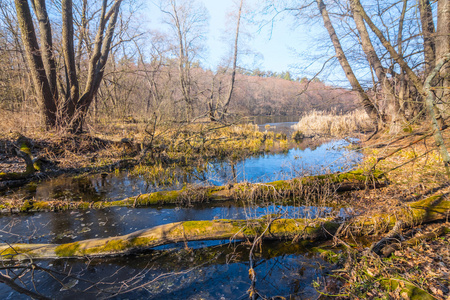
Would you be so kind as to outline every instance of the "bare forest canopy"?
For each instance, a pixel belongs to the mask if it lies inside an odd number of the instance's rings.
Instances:
[[[82,132],[85,119],[96,120],[115,117],[152,118],[190,122],[204,118],[221,122],[233,115],[297,115],[310,110],[333,110],[343,112],[362,106],[373,122],[374,130],[394,124],[398,129],[413,122],[422,122],[428,117],[439,135],[438,127],[443,128],[448,114],[448,79],[450,0],[384,1],[271,1],[260,1],[257,10],[251,10],[252,0],[235,1],[231,9],[224,47],[229,50],[228,57],[211,70],[206,68],[205,51],[208,34],[208,12],[202,1],[162,0],[151,8],[158,10],[161,17],[152,28],[146,28],[152,16],[143,2],[124,0],[67,0],[59,2],[40,0],[5,0],[0,3],[0,107],[11,110],[32,112],[40,116],[47,130],[64,128],[76,133]],[[281,14],[296,25],[300,37],[303,29],[320,28],[322,35],[317,37],[317,45],[308,45],[298,59],[306,65],[322,63],[322,69],[310,80],[284,72],[279,74],[244,65],[245,57],[248,53],[249,20],[262,19],[261,24],[276,22]],[[322,84],[316,77],[333,65],[340,65],[351,87],[352,92]]]
[[[299,116],[303,113],[313,110],[335,110],[339,112],[346,112],[359,106],[356,94],[346,89],[330,86],[317,81],[311,83],[286,80],[281,78],[241,74],[236,74],[236,80],[228,113],[243,116],[275,115],[288,116]],[[133,63],[118,67],[123,71],[135,68],[136,72],[124,74],[121,80],[116,80],[117,84],[113,84],[114,78],[105,75],[105,85],[99,89],[99,99],[96,108],[102,111],[109,111],[109,114],[119,118],[131,116],[137,119],[146,118],[154,112],[158,113],[159,117],[171,120],[183,120],[185,116],[185,103],[176,100],[182,98],[182,91],[178,87],[178,70],[176,62],[168,62],[153,73],[152,83],[149,83],[143,70],[153,68],[155,66],[138,66]],[[226,87],[231,75],[226,73],[217,74],[199,67],[191,68],[191,80],[195,83],[191,92],[195,97],[193,104],[193,116],[205,116],[208,112],[208,105],[212,97],[223,97],[227,91]],[[211,95],[212,80],[223,87],[217,87],[217,95]],[[154,88],[163,94],[160,98],[153,96]]]
[[[183,93],[179,83],[179,70],[177,60],[164,57],[149,63],[130,58],[122,57],[122,53],[118,53],[113,51],[107,63],[100,87],[90,110],[90,116],[100,120],[107,118],[122,119],[146,120],[156,113],[161,120],[172,121],[185,119],[186,103],[182,101]],[[293,79],[289,73],[264,72],[257,69],[249,71],[237,70],[234,88],[228,113],[240,116],[259,116],[263,115],[290,116],[300,116],[304,113],[313,110],[344,113],[360,107],[356,93],[346,89],[329,85],[317,79],[309,80],[305,77]],[[34,110],[38,102],[31,89],[27,67],[23,60],[5,52],[0,75],[0,108],[12,111]],[[191,94],[193,98],[193,116],[206,116],[209,110],[208,105],[212,98],[224,97],[231,77],[229,70],[225,69],[215,72],[201,67],[200,62],[195,62],[190,68]]]

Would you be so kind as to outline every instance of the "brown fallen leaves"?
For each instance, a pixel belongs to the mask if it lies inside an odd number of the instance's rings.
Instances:
[[[343,284],[327,283],[324,288],[327,295],[334,294],[341,294],[334,299],[371,299],[376,298],[403,299],[411,299],[411,294],[405,292],[405,286],[411,285],[423,290],[437,299],[444,300],[450,300],[450,233],[447,233],[435,239],[421,242],[415,246],[402,248],[396,251],[388,258],[382,258],[372,253],[365,255],[362,252],[348,257],[344,267],[333,275],[341,280]],[[410,237],[432,231],[444,224],[432,224],[415,228]],[[385,279],[398,279],[398,286],[394,289],[385,285]],[[444,226],[450,226],[447,222]]]

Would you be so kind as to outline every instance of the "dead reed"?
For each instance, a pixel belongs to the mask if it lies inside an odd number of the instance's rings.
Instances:
[[[296,130],[301,132],[305,135],[315,135],[340,136],[345,136],[351,133],[358,132],[363,132],[371,130],[371,122],[367,114],[363,110],[359,109],[350,112],[346,114],[340,114],[335,111],[327,112],[314,110],[304,114],[298,123],[292,126]]]

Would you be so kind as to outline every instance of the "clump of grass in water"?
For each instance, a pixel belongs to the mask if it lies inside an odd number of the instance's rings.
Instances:
[[[146,181],[156,186],[178,184],[177,178],[178,176],[177,171],[175,167],[165,167],[160,163],[153,165],[137,165],[131,172],[132,175],[139,175],[144,177]]]
[[[367,131],[372,130],[372,123],[368,115],[362,110],[355,110],[346,114],[338,114],[335,110],[330,112],[316,111],[314,110],[303,115],[298,123],[292,126],[296,130],[308,135],[315,135],[319,134],[324,135],[339,136],[348,135],[349,133]]]

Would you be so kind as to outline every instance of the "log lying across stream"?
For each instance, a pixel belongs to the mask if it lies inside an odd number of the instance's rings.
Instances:
[[[142,194],[138,196],[116,201],[99,201],[95,202],[79,201],[63,201],[51,200],[47,201],[31,200],[25,201],[19,205],[6,202],[0,205],[1,212],[20,212],[43,211],[96,208],[97,209],[117,206],[134,207],[188,204],[199,202],[221,201],[243,199],[250,199],[254,200],[263,199],[267,200],[280,199],[278,200],[295,197],[301,198],[308,193],[314,193],[324,189],[328,189],[333,192],[340,192],[384,186],[385,184],[381,177],[380,172],[375,172],[368,174],[361,170],[357,170],[348,172],[314,176],[310,176],[288,180],[282,180],[266,183],[238,183],[233,185],[208,187],[198,186],[187,186],[180,190],[168,191],[162,191],[146,194]]]
[[[59,245],[53,244],[0,244],[0,257],[3,261],[8,260],[37,259],[83,257],[99,257],[123,255],[146,250],[154,247],[179,242],[196,241],[200,240],[247,239],[251,240],[264,233],[262,239],[288,239],[297,240],[304,239],[315,240],[331,238],[343,221],[336,219],[271,219],[273,216],[253,220],[221,220],[176,222],[138,231],[125,235],[106,238],[97,238]],[[450,202],[443,194],[408,204],[394,215],[381,214],[370,217],[364,216],[357,217],[350,221],[348,228],[358,228],[354,232],[358,234],[374,233],[381,224],[385,225],[384,230],[390,230],[399,219],[407,226],[449,218]]]

